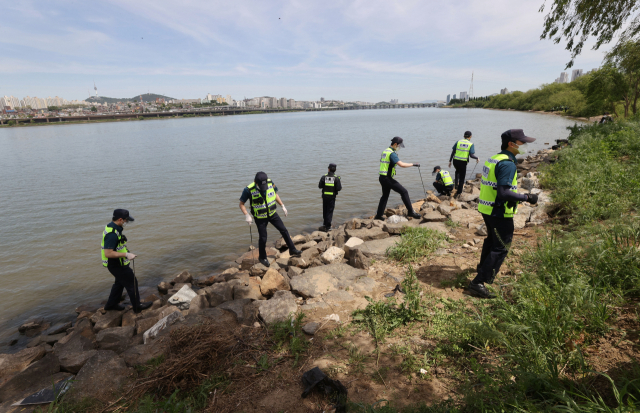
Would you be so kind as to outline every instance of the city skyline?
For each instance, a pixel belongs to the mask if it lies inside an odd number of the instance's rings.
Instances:
[[[562,44],[539,40],[544,15],[538,12],[539,0],[516,2],[500,0],[488,9],[480,0],[467,0],[434,8],[424,2],[412,1],[396,4],[375,0],[334,4],[290,1],[228,3],[212,5],[208,2],[194,0],[180,7],[166,0],[129,2],[113,0],[97,3],[77,3],[55,0],[47,3],[13,2],[3,6],[0,29],[0,95],[59,96],[81,100],[93,93],[94,80],[101,96],[134,96],[147,89],[163,95],[181,97],[199,96],[201,90],[225,90],[236,96],[261,95],[296,96],[307,101],[326,95],[345,100],[383,101],[389,97],[410,102],[442,98],[453,90],[467,89],[470,73],[475,72],[475,96],[487,96],[509,83],[510,90],[528,90],[555,78],[569,58]],[[605,51],[592,51],[587,43],[575,67],[598,67]],[[449,21],[460,22],[459,29],[453,30]]]

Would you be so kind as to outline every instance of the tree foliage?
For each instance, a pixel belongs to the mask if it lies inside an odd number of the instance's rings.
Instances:
[[[620,43],[623,43],[637,36],[640,31],[640,0],[551,0],[550,12],[545,16],[544,28],[541,39],[549,38],[558,44],[564,38],[567,42],[566,49],[571,52],[571,60],[567,63],[567,68],[572,67],[574,60],[581,52],[585,42],[590,37],[594,37],[596,42],[593,49],[598,50],[603,44],[609,44],[616,35],[620,35]],[[540,9],[541,13],[546,10],[546,1]]]
[[[621,73],[625,86],[621,87],[622,93],[621,97],[624,103],[625,113],[626,118],[629,113],[629,108],[631,108],[633,114],[637,114],[637,102],[640,95],[640,41],[625,41],[617,45],[605,56],[605,62],[616,69]]]

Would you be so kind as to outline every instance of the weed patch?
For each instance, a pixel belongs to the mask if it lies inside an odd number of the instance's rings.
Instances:
[[[400,240],[395,246],[391,247],[387,250],[387,255],[393,259],[403,263],[409,263],[418,261],[428,257],[441,247],[446,237],[442,232],[425,228],[419,228],[405,227]]]

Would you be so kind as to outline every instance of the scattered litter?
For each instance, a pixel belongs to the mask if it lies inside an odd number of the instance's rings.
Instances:
[[[423,368],[421,368],[419,372],[424,375],[425,374],[427,374],[427,370],[426,370]]]
[[[338,314],[332,314],[323,318],[324,320],[331,321],[340,322],[340,318]]]
[[[57,383],[54,386],[45,388],[35,393],[12,405],[13,406],[20,406],[51,403],[65,394],[72,384],[72,379],[76,376],[71,376]]]
[[[185,285],[169,299],[169,303],[176,306],[181,310],[185,310],[189,309],[190,301],[198,295],[189,287],[189,286]]]
[[[318,367],[314,367],[314,368],[304,373],[302,379],[305,389],[302,394],[302,398],[306,398],[314,388],[316,388],[327,395],[331,396],[331,401],[335,408],[335,413],[346,413],[347,395],[347,389],[340,381],[331,379],[324,374]]]

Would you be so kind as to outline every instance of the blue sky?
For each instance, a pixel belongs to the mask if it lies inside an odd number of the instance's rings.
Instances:
[[[563,45],[539,39],[545,14],[538,12],[543,0],[489,0],[407,1],[371,0],[337,1],[290,0],[276,1],[116,0],[86,1],[74,0],[21,1],[0,0],[0,95],[48,97],[56,95],[68,99],[86,99],[95,79],[100,96],[129,97],[149,91],[177,98],[203,98],[207,93],[229,95],[235,99],[265,95],[303,100],[331,99],[378,101],[396,98],[406,102],[445,98],[447,94],[468,90],[473,70],[475,96],[497,93],[503,86],[513,90],[526,90],[554,81],[570,58]],[[592,51],[587,46],[574,67],[589,70],[600,65],[604,51]]]

